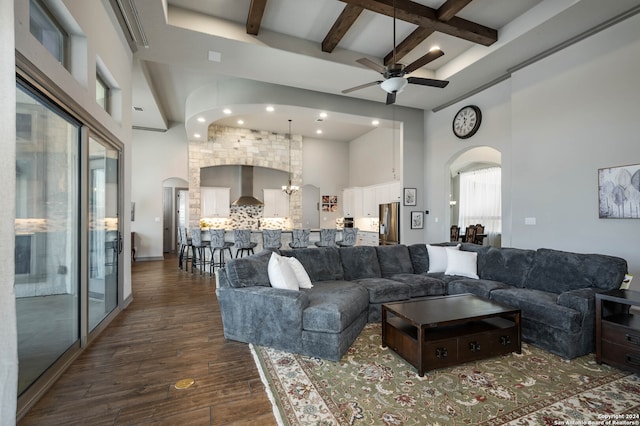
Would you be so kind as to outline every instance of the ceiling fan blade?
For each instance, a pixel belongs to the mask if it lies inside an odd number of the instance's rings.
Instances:
[[[358,90],[375,85],[382,83],[382,81],[375,81],[368,83],[350,88],[348,89],[342,90],[343,95],[344,94],[352,92]]]
[[[386,72],[386,68],[383,66],[374,62],[367,58],[361,58],[356,61],[357,62],[380,73],[383,74]]]
[[[442,88],[446,87],[449,83],[449,81],[433,79],[426,78],[412,77],[407,77],[408,83],[421,85],[433,87]]]
[[[418,69],[440,57],[445,54],[439,48],[434,50],[430,51],[415,61],[408,65],[404,69],[404,73],[408,74]]]
[[[395,103],[396,99],[396,92],[391,92],[393,93],[387,93],[386,105],[390,105]]]

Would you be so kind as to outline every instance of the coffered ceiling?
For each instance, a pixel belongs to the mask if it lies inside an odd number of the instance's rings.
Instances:
[[[444,89],[410,84],[397,96],[396,105],[428,110],[441,108],[508,76],[520,67],[638,11],[640,0],[455,0],[132,0],[133,9],[126,10],[135,51],[133,104],[143,111],[133,111],[133,125],[141,128],[166,129],[169,122],[185,122],[185,105],[188,96],[203,87],[240,79],[276,84],[384,103],[387,95],[377,84],[345,94],[344,89],[383,79],[376,71],[357,62],[362,57],[381,65],[393,62],[394,47],[396,61],[406,65],[416,63],[410,76],[450,81]],[[365,119],[330,114],[324,135],[316,135],[318,111],[300,109],[281,111],[277,119],[261,110],[244,111],[240,105],[223,123],[235,126],[241,117],[249,128],[286,132],[287,118],[295,119],[296,133],[345,141],[371,129]],[[416,62],[434,47],[439,47],[445,54],[430,61]],[[212,108],[222,107],[212,101]]]

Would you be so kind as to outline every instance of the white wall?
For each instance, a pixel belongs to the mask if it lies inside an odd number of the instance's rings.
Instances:
[[[305,137],[303,141],[302,159],[303,167],[303,185],[310,184],[320,188],[320,195],[338,195],[338,212],[326,212],[320,211],[320,227],[334,227],[336,218],[342,217],[342,190],[349,185],[349,144],[341,141],[323,140]]]
[[[131,200],[136,203],[136,212],[135,221],[131,223],[131,230],[136,233],[136,260],[163,259],[163,182],[170,178],[178,178],[188,181],[188,144],[184,125],[172,123],[166,133],[138,130],[133,130],[132,159],[133,167],[131,185],[132,191]]]
[[[400,147],[400,130],[395,130],[388,128],[377,128],[354,140],[349,143],[349,186],[365,186],[378,184],[400,179],[401,175],[400,166],[401,162]]]
[[[6,118],[15,117],[16,111],[14,32],[13,2],[2,0],[0,4],[0,94],[0,117],[0,144],[3,148],[3,154],[0,158],[0,178],[4,184],[0,186],[0,197],[3,201],[3,207],[0,211],[0,279],[0,343],[0,404],[0,425],[14,425],[16,420],[18,366],[14,279],[14,254],[15,232],[14,228],[15,212],[15,165],[16,161],[15,144],[15,120]]]
[[[445,178],[451,159],[471,146],[488,145],[502,151],[503,177],[503,245],[524,248],[546,247],[555,249],[616,255],[626,259],[631,273],[640,275],[640,252],[636,249],[640,238],[640,221],[631,219],[598,219],[597,168],[640,163],[640,145],[637,138],[637,119],[635,115],[640,97],[640,86],[637,81],[640,70],[640,16],[635,16],[515,73],[512,78],[466,100],[436,113],[426,113],[427,142],[425,166],[427,170],[425,187],[432,213],[427,221],[427,241],[442,241],[448,239],[449,222],[441,219],[447,217],[449,179]],[[478,104],[483,110],[482,126],[476,135],[465,141],[458,140],[451,134],[451,121],[456,111],[465,104]],[[536,226],[524,225],[524,217],[536,217]]]

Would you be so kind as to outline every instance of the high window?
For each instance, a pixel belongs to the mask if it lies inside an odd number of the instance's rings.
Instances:
[[[109,112],[109,108],[110,88],[103,77],[97,72],[96,79],[96,101],[105,111]]]
[[[40,0],[30,0],[30,32],[63,66],[67,67],[68,55],[69,38],[68,34],[56,19],[44,5]]]

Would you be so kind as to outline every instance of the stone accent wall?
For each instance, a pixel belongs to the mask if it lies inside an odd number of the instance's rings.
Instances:
[[[189,140],[189,227],[195,227],[199,225],[201,214],[200,185],[200,168],[221,165],[249,165],[270,168],[289,172],[289,140],[288,135],[269,132],[222,126],[209,125],[207,141]],[[291,135],[291,160],[292,184],[302,187],[302,144],[303,140],[301,135]],[[291,196],[290,205],[290,218],[289,222],[291,227],[300,227],[302,222],[302,203],[300,191]]]

